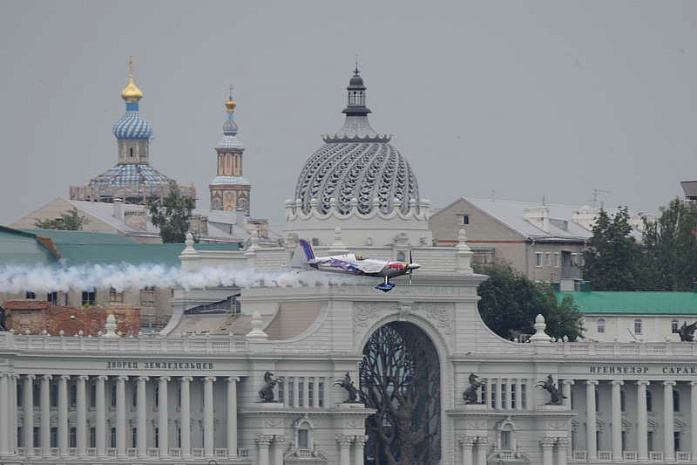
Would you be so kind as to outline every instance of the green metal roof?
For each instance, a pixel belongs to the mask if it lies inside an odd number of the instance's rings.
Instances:
[[[592,291],[590,292],[556,292],[557,298],[560,302],[566,296],[572,296],[580,312],[584,314],[635,314],[658,315],[697,314],[697,292],[630,292]]]
[[[58,246],[65,244],[127,244],[125,245],[137,244],[137,242],[117,234],[93,232],[60,230],[42,229],[22,229],[22,231],[39,236],[49,238]]]

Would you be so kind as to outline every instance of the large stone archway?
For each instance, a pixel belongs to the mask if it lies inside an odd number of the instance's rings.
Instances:
[[[369,438],[365,451],[365,464],[381,465],[438,464],[441,459],[441,369],[437,352],[433,342],[425,332],[416,325],[406,322],[390,322],[380,327],[368,338],[363,351],[364,358],[360,365],[360,383],[366,406],[377,412],[366,420],[366,432]]]

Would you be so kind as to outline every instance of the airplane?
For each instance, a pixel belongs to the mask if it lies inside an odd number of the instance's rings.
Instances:
[[[407,275],[411,276],[414,270],[418,269],[422,266],[411,261],[411,253],[409,262],[396,262],[384,260],[364,258],[362,255],[351,253],[335,256],[316,257],[312,245],[307,241],[301,238],[298,242],[292,261],[291,266],[297,268],[303,268],[307,267],[321,271],[385,278],[384,282],[377,285],[376,289],[387,292],[393,289],[396,285],[389,280],[398,276]]]

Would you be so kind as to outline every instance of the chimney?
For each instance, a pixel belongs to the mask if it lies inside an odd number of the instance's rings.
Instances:
[[[541,207],[532,208],[524,210],[523,215],[524,219],[539,228],[548,233],[550,229],[550,209],[546,206],[539,206]]]

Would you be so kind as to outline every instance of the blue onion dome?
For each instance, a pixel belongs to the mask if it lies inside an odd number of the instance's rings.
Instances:
[[[121,96],[126,103],[126,112],[122,118],[114,124],[113,132],[116,138],[120,140],[125,139],[150,139],[152,135],[152,125],[139,114],[139,102],[143,95],[134,82],[132,73],[129,77],[129,84],[121,91]]]
[[[234,114],[237,103],[236,104],[231,95],[225,103],[227,115],[227,119],[223,126],[223,137],[215,148],[222,149],[236,149],[243,150],[244,146],[241,141],[237,138],[238,126],[234,119]]]
[[[103,188],[133,187],[145,187],[149,188],[160,187],[168,187],[173,180],[146,164],[120,164],[113,167],[107,171],[90,180],[89,186]]]
[[[336,201],[336,208],[343,213],[351,211],[353,200],[357,200],[358,211],[365,214],[377,209],[384,214],[392,213],[397,207],[403,214],[410,210],[410,200],[420,200],[417,180],[408,162],[390,142],[390,136],[377,133],[369,124],[365,96],[365,87],[357,69],[348,86],[348,105],[342,112],[347,115],[344,125],[337,133],[322,137],[325,143],[307,161],[301,172],[296,185],[295,199],[300,199],[304,213],[310,212],[314,199],[317,210],[323,213],[329,212],[332,200]],[[378,206],[373,202],[378,198]]]

